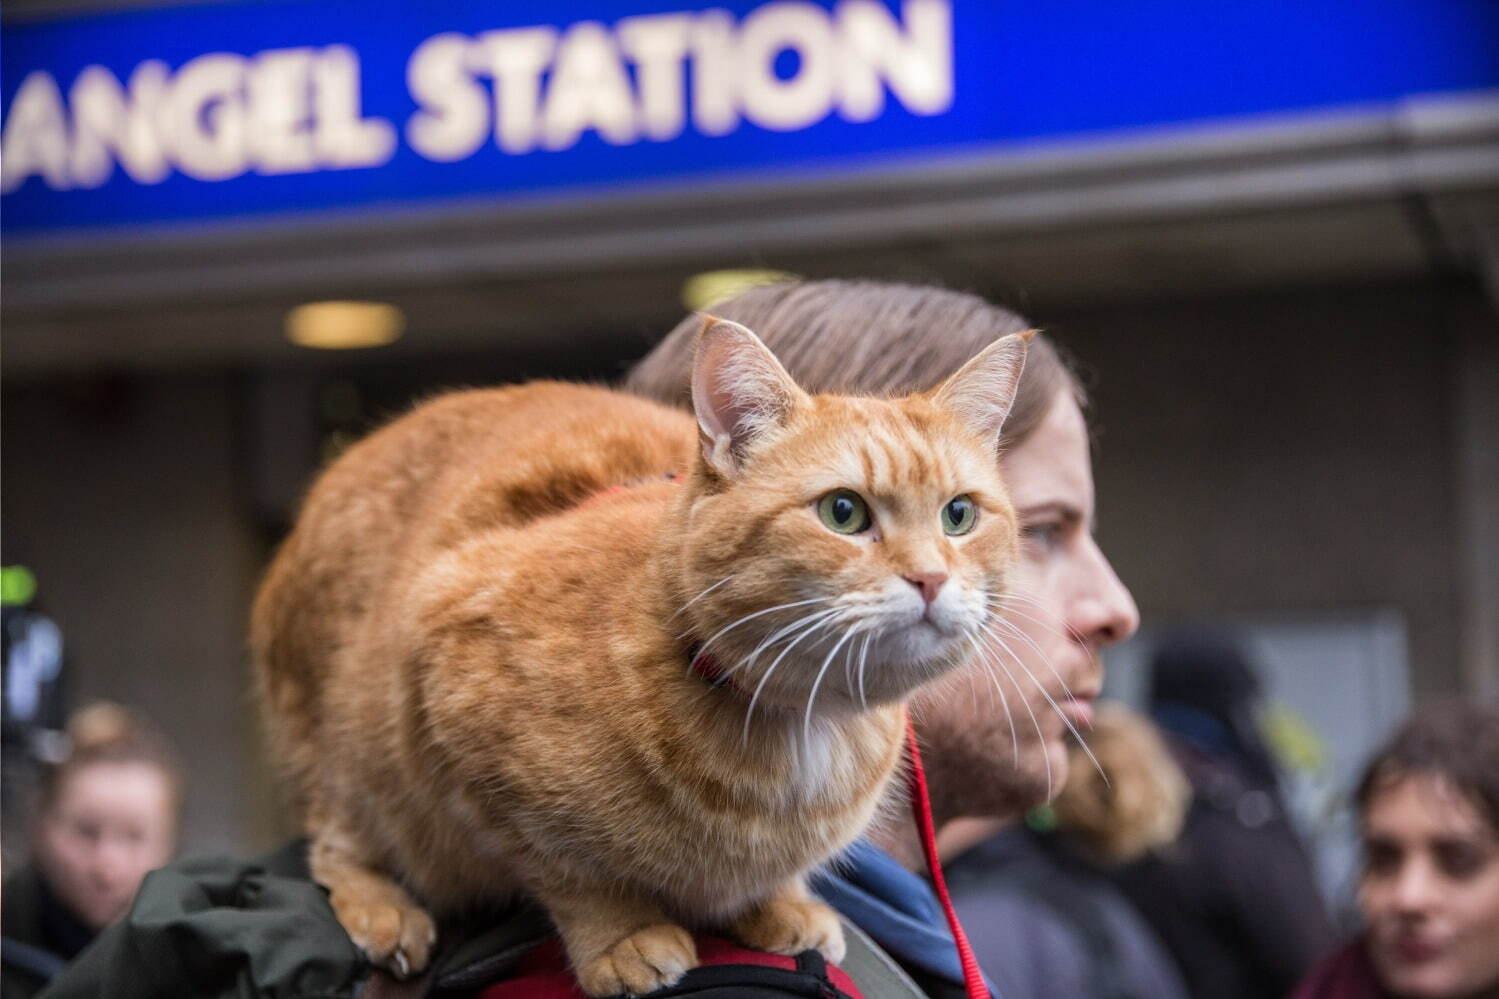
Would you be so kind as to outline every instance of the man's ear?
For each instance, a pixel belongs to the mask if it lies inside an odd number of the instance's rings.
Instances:
[[[1029,341],[1038,331],[1030,330],[1005,336],[987,347],[930,393],[933,400],[951,411],[974,432],[993,447],[997,447],[1001,429],[1014,401],[1023,369]]]
[[[741,324],[706,315],[697,341],[692,381],[692,399],[698,423],[703,456],[708,465],[726,478],[735,478],[747,452],[762,435],[784,423],[794,409],[807,398],[761,340]]]

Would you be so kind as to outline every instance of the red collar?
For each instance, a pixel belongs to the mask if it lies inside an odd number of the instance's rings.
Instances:
[[[714,689],[729,688],[737,692],[737,688],[728,672],[713,655],[701,652],[699,643],[694,643],[688,650],[689,670]]]

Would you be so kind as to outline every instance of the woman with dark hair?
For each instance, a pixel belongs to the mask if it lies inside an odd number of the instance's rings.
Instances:
[[[1370,762],[1356,792],[1364,860],[1359,886],[1359,906],[1366,926],[1363,934],[1324,963],[1295,993],[1293,999],[1492,999],[1499,996],[1499,706],[1448,705],[1417,713]]]

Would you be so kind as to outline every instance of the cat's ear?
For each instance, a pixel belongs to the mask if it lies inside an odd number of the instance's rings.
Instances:
[[[705,461],[723,476],[733,478],[741,464],[747,447],[759,436],[781,424],[806,396],[759,338],[743,325],[705,315],[697,342],[692,382],[692,394]]]
[[[988,346],[930,393],[933,400],[947,408],[984,440],[997,447],[1001,428],[1014,402],[1023,369],[1029,341],[1038,331],[1030,330],[1006,336]]]

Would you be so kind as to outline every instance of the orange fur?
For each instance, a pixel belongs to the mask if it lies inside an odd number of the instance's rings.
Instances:
[[[673,981],[696,961],[684,926],[725,928],[755,946],[790,952],[817,945],[837,960],[843,945],[835,918],[806,893],[802,876],[851,842],[870,820],[900,756],[904,696],[966,655],[1015,559],[1014,518],[993,456],[998,420],[972,388],[1018,376],[1024,341],[961,385],[895,401],[802,395],[748,331],[717,323],[703,335],[698,418],[605,389],[546,382],[443,396],[352,447],[318,482],[258,594],[251,627],[257,674],[273,748],[290,770],[305,807],[314,876],[329,889],[338,918],[373,959],[405,973],[427,963],[437,915],[521,891],[535,895],[551,913],[586,992],[643,992]],[[871,533],[840,536],[818,519],[817,499],[841,487],[865,496],[876,520]],[[973,533],[950,538],[937,520],[944,503],[967,493],[980,510]],[[711,638],[709,651],[730,673],[730,687],[714,688],[688,669],[689,649]],[[920,574],[947,574],[947,595],[920,611]],[[790,628],[802,616],[833,610],[816,634]]]

